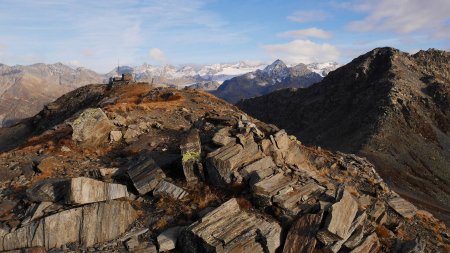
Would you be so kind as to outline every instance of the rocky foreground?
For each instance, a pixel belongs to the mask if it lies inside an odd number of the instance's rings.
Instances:
[[[182,90],[153,88],[146,84],[133,84],[109,88],[105,85],[90,85],[67,94],[48,106],[36,116],[10,128],[0,129],[0,212],[0,252],[68,252],[79,251],[100,252],[401,252],[449,252],[450,233],[444,224],[425,211],[420,210],[390,189],[378,175],[374,166],[365,159],[351,154],[335,153],[303,146],[297,139],[276,127],[253,119],[232,106],[203,92],[188,89]]]

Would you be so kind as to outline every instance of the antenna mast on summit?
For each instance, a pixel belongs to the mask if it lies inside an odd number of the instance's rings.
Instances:
[[[119,70],[119,58],[118,60],[117,73],[119,75],[120,75]]]

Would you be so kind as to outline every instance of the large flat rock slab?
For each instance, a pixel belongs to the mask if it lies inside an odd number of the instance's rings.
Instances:
[[[173,199],[178,200],[183,198],[187,196],[188,194],[184,189],[172,183],[162,180],[157,186],[154,190],[153,193],[154,196],[163,196],[173,198]]]
[[[72,178],[69,182],[70,182],[69,193],[67,197],[66,202],[74,204],[85,204],[116,199],[128,197],[129,196],[126,185],[117,184],[113,183],[107,183],[89,178],[83,177],[76,178]]]
[[[78,178],[51,180],[44,180],[37,183],[27,191],[27,195],[31,200],[39,202],[63,202],[69,204],[85,204],[128,197],[129,194],[125,185],[112,183],[108,183],[85,177],[78,177]]]
[[[58,248],[69,243],[78,243],[83,247],[89,247],[95,244],[105,242],[116,238],[127,230],[129,226],[137,217],[136,213],[132,207],[128,202],[115,200],[113,201],[103,202],[91,204],[76,208],[63,211],[46,217],[33,222],[1,237],[0,240],[3,244],[0,250],[12,250],[16,249],[42,246],[48,249]]]
[[[351,195],[348,191],[344,190],[341,200],[331,206],[331,210],[326,223],[326,229],[329,234],[334,235],[336,240],[340,240],[344,239],[347,235],[358,210],[358,203]]]
[[[183,252],[237,252],[274,252],[280,245],[281,227],[277,222],[256,214],[241,209],[236,199],[231,199],[209,213],[198,221],[189,226],[182,234],[182,238]]]
[[[128,174],[134,185],[139,194],[143,195],[153,190],[166,176],[162,170],[151,157],[147,156],[141,156],[137,162],[132,165],[128,168]]]
[[[418,209],[412,204],[404,199],[400,197],[396,197],[388,201],[389,206],[391,207],[398,213],[402,216],[406,218],[412,218],[416,213]]]

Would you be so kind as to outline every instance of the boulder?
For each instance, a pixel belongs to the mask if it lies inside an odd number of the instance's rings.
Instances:
[[[349,248],[353,248],[357,246],[361,241],[363,236],[363,225],[367,218],[367,214],[364,212],[358,216],[352,223],[348,231],[342,240],[340,240],[333,244],[329,249],[331,252],[336,253],[341,249],[344,244]],[[355,231],[359,229],[359,232]]]
[[[173,227],[166,230],[159,235],[158,235],[157,239],[159,247],[159,251],[162,252],[169,251],[175,249],[178,237],[180,233],[180,231],[185,227]]]
[[[70,204],[85,204],[127,197],[129,196],[127,189],[125,185],[111,183],[107,183],[89,178],[83,177],[78,177],[78,178],[55,180],[44,180],[37,183],[34,186],[27,190],[27,195],[32,201],[41,202],[62,202]]]
[[[183,247],[183,252],[256,252],[274,252],[280,245],[281,227],[278,223],[267,218],[241,209],[236,199],[232,198],[214,210],[210,212],[202,218],[185,229],[180,237]]]
[[[322,218],[322,213],[317,214],[307,214],[299,218],[290,228],[286,238],[283,250],[283,253],[306,253],[313,252],[316,244],[316,234],[319,228]]]
[[[188,193],[183,189],[169,182],[162,180],[156,187],[153,192],[154,197],[155,196],[166,196],[172,198],[176,200],[181,199],[188,195]]]
[[[127,171],[128,174],[139,194],[143,195],[153,190],[165,177],[165,175],[161,168],[158,166],[152,158],[147,156],[145,154],[140,157],[138,161],[130,166]]]
[[[295,216],[302,210],[300,203],[305,202],[314,195],[320,195],[320,193],[324,192],[325,188],[317,184],[313,180],[303,185],[295,185],[288,190],[280,191],[272,198],[273,203],[287,211],[289,215]]]
[[[92,108],[84,110],[74,121],[68,123],[73,128],[72,139],[81,145],[86,146],[95,147],[107,141],[110,133],[114,126],[112,122],[108,118],[104,112],[99,108]]]
[[[272,176],[268,177],[261,181],[257,183],[253,186],[253,193],[257,198],[261,205],[271,205],[271,201],[273,196],[275,195],[281,190],[287,187],[293,183],[290,177],[286,176],[282,173],[279,173]]]
[[[200,162],[201,158],[201,144],[198,129],[192,129],[185,138],[182,139],[180,146],[181,153],[182,157],[182,161],[183,171],[187,182],[194,182],[198,181],[198,176],[204,179],[203,167]]]
[[[273,171],[273,170],[276,166],[273,160],[270,156],[266,156],[246,166],[240,170],[240,172],[243,178],[247,180],[251,178],[252,177],[258,177],[252,180],[255,182],[258,181],[270,175],[272,175]]]
[[[129,196],[126,185],[117,184],[113,183],[107,183],[100,181],[84,177],[80,177],[76,178],[69,179],[69,191],[66,197],[66,203],[75,204],[86,204],[96,202],[111,200],[128,197]]]
[[[341,240],[346,237],[358,210],[358,203],[351,195],[347,190],[344,190],[342,197],[339,201],[331,206],[330,214],[328,215],[326,223],[326,231],[333,235],[335,240]]]
[[[114,201],[103,202],[86,205],[76,208],[63,211],[35,221],[26,226],[20,228],[1,237],[0,239],[3,243],[1,250],[11,250],[29,247],[44,247],[48,249],[58,248],[69,243],[79,243],[81,247],[90,247],[98,243],[102,243],[116,238],[127,230],[129,225],[137,218],[136,212],[128,202]]]
[[[412,218],[416,213],[418,209],[412,204],[404,199],[400,197],[396,197],[388,201],[389,206],[391,207],[398,213],[402,216],[406,218]]]
[[[225,146],[218,149],[208,154],[207,159],[207,168],[209,177],[212,183],[217,186],[224,186],[232,183],[232,178],[233,172],[237,171],[241,167],[254,161],[262,157],[262,153],[259,149],[257,142],[256,144],[252,138],[244,144],[230,143]]]

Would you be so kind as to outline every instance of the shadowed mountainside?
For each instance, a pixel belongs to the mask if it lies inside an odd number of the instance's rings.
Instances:
[[[294,134],[306,145],[323,147],[331,150],[354,153],[365,156],[374,164],[385,181],[401,194],[449,221],[450,216],[450,133],[450,53],[432,49],[411,55],[392,48],[378,48],[355,59],[348,64],[332,72],[319,83],[305,89],[289,89],[277,91],[264,96],[246,100],[238,104],[239,108],[259,119],[286,129],[290,134]]]

